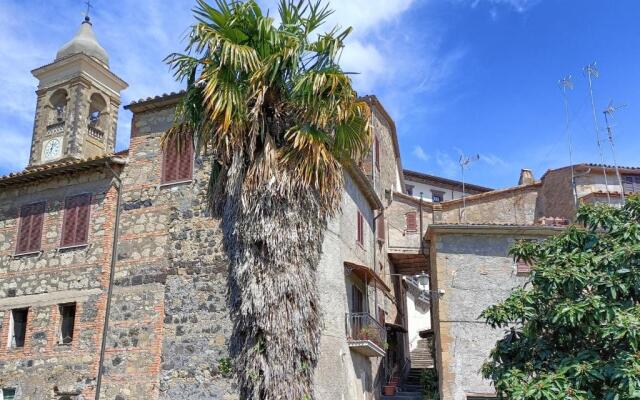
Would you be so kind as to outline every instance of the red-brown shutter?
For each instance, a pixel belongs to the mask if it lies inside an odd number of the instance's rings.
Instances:
[[[374,139],[374,148],[375,164],[377,169],[379,170],[380,168],[380,154],[379,141],[377,137],[377,135]]]
[[[416,212],[412,211],[405,214],[406,231],[410,231],[414,232],[417,231],[417,221]]]
[[[65,202],[65,208],[62,232],[61,246],[63,247],[86,244],[88,239],[88,233],[90,213],[91,194],[81,194],[73,196],[67,198]]]
[[[162,181],[164,183],[171,182],[175,181],[177,177],[178,163],[178,153],[176,147],[172,144],[168,144],[165,149],[163,153],[163,158]]]
[[[89,194],[78,195],[78,203],[76,217],[75,244],[86,244],[88,240],[88,235],[90,220],[90,213],[91,195]]]
[[[358,210],[357,215],[357,241],[359,244],[363,244],[364,240],[364,233],[363,229],[364,229],[363,219],[363,215]]]
[[[40,250],[43,225],[44,220],[45,202],[41,202],[22,206],[20,213],[20,224],[18,233],[18,237],[16,249],[16,253],[34,252]]]
[[[384,215],[380,214],[382,215],[379,215],[377,221],[376,232],[378,240],[383,241],[385,240],[385,228]]]
[[[531,267],[527,262],[520,260],[516,263],[517,271],[515,272],[519,275],[525,275],[530,273],[531,271]]]
[[[184,142],[178,157],[179,161],[177,176],[177,180],[189,180],[192,178],[193,164],[193,147],[190,138]]]
[[[176,142],[169,143],[163,153],[162,183],[168,183],[182,181],[186,181],[192,179],[193,165],[193,146],[191,137],[184,137],[179,150]]]

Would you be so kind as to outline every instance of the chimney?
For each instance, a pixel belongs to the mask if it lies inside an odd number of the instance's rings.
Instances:
[[[535,183],[535,180],[532,171],[529,169],[521,169],[518,185],[529,185]]]

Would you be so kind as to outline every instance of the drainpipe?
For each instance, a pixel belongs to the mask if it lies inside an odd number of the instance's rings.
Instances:
[[[113,176],[117,193],[115,220],[113,232],[112,251],[110,266],[109,284],[107,290],[107,300],[105,310],[105,314],[99,358],[98,373],[96,383],[96,393],[95,400],[99,400],[103,373],[103,366],[105,354],[111,304],[114,281],[114,277],[117,254],[117,248],[119,233],[119,225],[121,208],[122,192],[122,182],[120,178],[107,162],[106,161],[106,166]]]

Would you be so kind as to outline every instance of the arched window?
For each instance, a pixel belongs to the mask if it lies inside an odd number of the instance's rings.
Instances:
[[[106,102],[102,96],[94,92],[90,99],[89,116],[89,125],[99,129],[103,129],[103,125],[105,121],[104,114],[105,114],[107,105]]]
[[[68,100],[67,91],[63,89],[58,89],[51,95],[50,100],[50,105],[53,111],[52,116],[50,123],[55,123],[64,121],[66,116],[66,112],[67,104]]]

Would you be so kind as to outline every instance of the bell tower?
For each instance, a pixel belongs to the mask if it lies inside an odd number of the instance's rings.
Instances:
[[[97,41],[90,18],[86,16],[75,36],[58,51],[54,62],[33,70],[32,74],[39,80],[36,110],[29,167],[33,167],[52,162],[86,159],[111,153],[115,148],[117,117],[120,104],[120,92],[128,87],[127,83],[110,71],[108,54]]]

